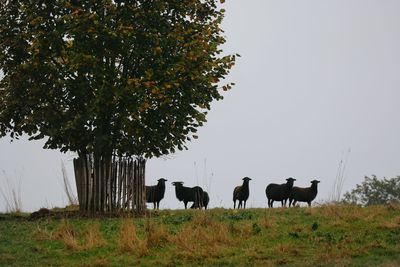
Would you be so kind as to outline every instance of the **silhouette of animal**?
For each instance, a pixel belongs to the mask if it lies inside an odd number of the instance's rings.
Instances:
[[[200,203],[202,203],[202,206],[206,209],[207,209],[209,202],[209,196],[207,192],[205,191],[203,191],[203,195]],[[198,208],[200,207],[194,205],[196,204],[194,202],[193,205],[192,204],[191,209]]]
[[[289,208],[293,203],[293,206],[295,206],[297,202],[307,202],[309,207],[311,207],[311,203],[315,198],[317,196],[318,190],[318,183],[320,183],[321,182],[317,180],[313,180],[312,182],[311,180],[311,186],[306,188],[294,187],[293,186],[289,195]]]
[[[252,179],[248,177],[245,177],[241,180],[243,180],[243,184],[234,188],[233,194],[234,210],[236,207],[236,200],[238,200],[239,201],[238,208],[243,207],[244,209],[246,206],[246,202],[249,196],[249,181],[252,180]],[[242,207],[242,201],[244,204]]]
[[[147,186],[145,187],[146,191],[146,201],[149,203],[153,203],[154,206],[152,207],[155,209],[159,209],[159,205],[160,201],[164,198],[165,190],[165,183],[167,180],[168,179],[160,178],[158,181],[157,185],[149,186]]]
[[[203,190],[202,188],[198,186],[192,187],[187,187],[183,186],[183,182],[174,182],[172,183],[175,187],[175,191],[177,199],[184,202],[185,209],[187,209],[187,203],[190,202],[194,202],[194,206],[200,208],[202,208],[202,202]]]
[[[295,179],[291,177],[286,179],[287,183],[283,184],[278,184],[272,183],[267,186],[265,192],[266,192],[266,196],[268,200],[268,207],[272,208],[273,206],[273,202],[276,201],[281,201],[282,208],[284,206],[285,206],[291,190],[293,186],[293,184],[296,179]]]

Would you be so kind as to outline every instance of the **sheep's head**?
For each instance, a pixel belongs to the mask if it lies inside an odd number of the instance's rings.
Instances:
[[[321,182],[317,180],[313,180],[312,179],[311,184],[316,186],[319,182],[320,183]]]
[[[180,182],[172,182],[172,185],[176,187],[182,187],[184,182],[182,182],[178,181]]]
[[[297,180],[291,177],[289,178],[288,178],[285,180],[289,183],[292,183]]]
[[[248,177],[244,177],[242,180],[246,182],[251,181],[249,180],[253,180],[252,179]]]
[[[161,183],[165,183],[167,180],[168,179],[161,178],[157,180],[157,181]]]

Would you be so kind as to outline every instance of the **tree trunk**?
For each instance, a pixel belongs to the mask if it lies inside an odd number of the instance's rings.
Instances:
[[[135,214],[140,215],[144,214],[146,207],[145,182],[145,168],[146,160],[142,158],[103,157],[95,158],[91,155],[87,155],[74,159],[74,166],[76,183],[80,210],[84,212],[101,213],[123,211],[129,211]]]

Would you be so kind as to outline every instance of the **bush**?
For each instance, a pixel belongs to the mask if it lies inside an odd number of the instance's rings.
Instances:
[[[400,176],[392,178],[387,178],[379,179],[374,175],[371,177],[365,176],[364,181],[360,184],[356,185],[356,188],[351,191],[344,194],[344,202],[352,204],[359,204],[365,206],[383,204],[393,201],[400,201]]]

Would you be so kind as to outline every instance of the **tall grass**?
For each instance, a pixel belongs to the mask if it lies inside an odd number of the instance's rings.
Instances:
[[[73,228],[71,224],[64,220],[63,220],[60,226],[56,231],[54,235],[55,239],[60,241],[64,244],[67,249],[75,251],[81,250],[81,245],[80,245],[78,240],[76,231]]]
[[[146,242],[147,248],[162,247],[167,244],[170,240],[170,237],[165,227],[165,225],[161,224],[155,224],[153,220],[150,219],[152,218],[147,217],[145,222],[145,226]]]
[[[85,239],[85,246],[84,244],[85,249],[89,249],[101,247],[106,244],[105,240],[102,235],[101,232],[100,228],[100,224],[99,222],[95,222],[95,223],[90,225],[86,230],[85,232],[85,236],[84,241]]]
[[[345,156],[343,151],[342,155],[341,160],[340,160],[337,171],[333,186],[332,192],[330,198],[330,202],[339,202],[342,195],[342,192],[345,179],[345,173],[348,161],[349,156],[351,151],[350,147]]]
[[[22,211],[21,187],[21,179],[18,180],[13,184],[7,176],[5,172],[5,171],[2,172],[4,179],[4,181],[2,181],[2,186],[0,183],[0,194],[3,200],[4,200],[6,212],[13,213],[18,213]]]
[[[194,177],[196,181],[196,185],[200,186],[211,196],[212,192],[212,186],[214,175],[212,169],[209,173],[207,165],[207,159],[205,158],[203,162],[203,171],[201,177],[199,177],[198,168],[197,162],[195,160],[194,165]],[[213,198],[211,197],[210,197],[210,201],[213,202]],[[220,204],[222,207],[222,199]],[[201,184],[200,185],[200,180],[201,180]]]
[[[213,218],[204,212],[200,212],[193,218],[192,222],[183,226],[177,234],[172,237],[172,242],[175,246],[174,255],[180,258],[191,259],[197,259],[217,257],[221,249],[225,246],[229,246],[233,241],[230,234],[229,224],[218,221]]]
[[[128,253],[132,253],[132,252],[136,253],[139,257],[144,256],[148,254],[148,250],[147,243],[143,240],[138,237],[137,231],[135,226],[133,220],[127,219],[125,219],[121,225],[120,230],[119,236],[119,240],[118,244],[121,252]]]
[[[48,231],[46,228],[44,229],[38,227],[34,234],[35,238],[39,240],[56,240],[61,241],[68,250],[76,251],[89,250],[101,247],[107,244],[101,232],[100,227],[100,223],[96,221],[90,224],[83,231],[77,231],[67,220],[62,220],[59,227],[53,232]]]

